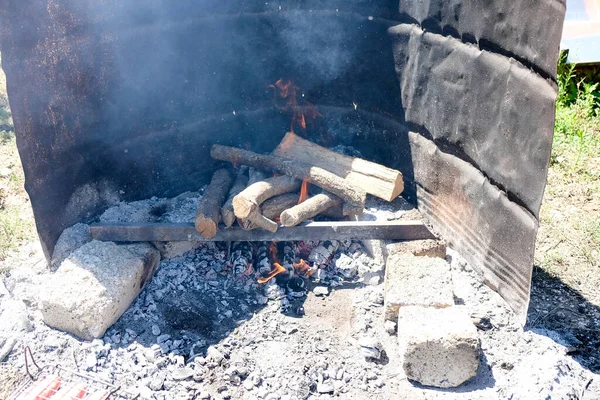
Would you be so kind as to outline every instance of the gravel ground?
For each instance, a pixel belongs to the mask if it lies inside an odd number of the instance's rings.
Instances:
[[[41,320],[36,294],[50,272],[44,269],[20,268],[11,271],[0,285],[0,345],[13,348],[0,366],[0,398],[5,398],[15,384],[24,378],[22,345],[28,343],[40,365],[63,365],[116,384],[145,398],[168,399],[296,399],[333,397],[359,399],[547,399],[600,398],[600,379],[581,358],[573,357],[573,347],[564,332],[542,329],[540,323],[533,324],[533,329],[523,330],[501,298],[482,283],[477,274],[456,254],[450,252],[455,302],[464,305],[482,322],[478,331],[483,351],[478,376],[456,389],[427,388],[407,381],[401,367],[395,335],[387,332],[383,322],[383,282],[372,277],[382,275],[382,265],[369,256],[361,242],[321,242],[279,243],[278,256],[288,271],[265,284],[257,284],[256,276],[272,268],[269,259],[262,256],[268,251],[269,243],[204,244],[179,257],[162,261],[158,273],[129,309],[101,339],[87,342],[48,327]],[[145,220],[186,218],[198,194],[188,194],[173,202],[157,199],[121,205],[105,214],[103,220],[122,218]],[[290,279],[290,262],[308,258],[315,272],[308,278],[296,270],[294,280]],[[386,218],[401,218],[415,213],[406,207]],[[369,212],[377,215],[377,206],[371,206]]]

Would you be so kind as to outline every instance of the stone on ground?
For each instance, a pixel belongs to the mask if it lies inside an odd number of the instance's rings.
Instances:
[[[415,305],[438,308],[451,307],[454,303],[450,265],[444,259],[427,257],[417,257],[410,254],[398,254],[388,258],[386,266],[385,289],[385,320],[397,321],[398,312],[401,307]]]
[[[92,241],[75,250],[60,266],[43,285],[41,289],[40,298],[43,320],[49,326],[66,331],[86,340],[102,337],[105,332],[127,309],[153,275],[160,261],[160,256],[157,250],[149,244],[118,245],[111,242]]]
[[[480,346],[476,328],[472,323],[466,309],[460,306],[438,309],[429,307],[413,306],[407,306],[400,309],[398,320],[398,338],[401,355],[402,365],[408,379],[418,382],[423,385],[444,388],[457,387],[476,375],[479,363]]]
[[[401,242],[388,244],[386,247],[387,256],[389,257],[403,253],[408,253],[415,256],[428,257],[437,257],[442,259],[446,257],[446,245],[442,240],[429,239],[424,240],[418,240]]]

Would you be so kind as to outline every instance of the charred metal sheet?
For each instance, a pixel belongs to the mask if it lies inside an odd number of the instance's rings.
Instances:
[[[513,60],[500,55],[478,49],[453,38],[425,32],[415,25],[401,25],[389,29],[394,41],[394,52],[397,71],[402,89],[402,99],[407,121],[425,129],[437,142],[449,144],[467,157],[499,186],[534,214],[538,214],[545,185],[545,177],[550,155],[554,124],[554,103],[557,91],[553,84]]]
[[[468,163],[441,151],[434,143],[418,134],[410,132],[409,136],[411,143],[419,209],[433,223],[435,231],[439,233],[473,266],[481,272],[487,284],[501,295],[513,308],[523,324],[525,323],[529,299],[533,259],[538,222],[530,213],[508,199],[506,195],[488,181],[481,172]]]
[[[0,44],[19,149],[39,235],[48,259],[62,230],[80,220],[89,220],[114,202],[157,196],[169,196],[202,187],[216,165],[209,157],[209,148],[214,142],[266,151],[273,148],[289,127],[289,116],[274,107],[273,94],[266,86],[283,77],[294,78],[314,104],[350,107],[354,101],[364,109],[375,108],[390,114],[402,114],[394,70],[387,16],[397,13],[397,5],[382,1],[376,7],[370,2],[309,2],[280,11],[278,5],[269,3],[183,0],[175,3],[162,0],[135,1],[109,0],[6,0],[0,8]]]
[[[548,77],[555,77],[559,45],[565,11],[565,0],[516,1],[512,0],[473,0],[469,1],[457,0],[420,0],[418,1],[399,1],[399,11],[419,23],[426,30],[463,39],[466,42],[476,43],[481,47],[517,59]]]

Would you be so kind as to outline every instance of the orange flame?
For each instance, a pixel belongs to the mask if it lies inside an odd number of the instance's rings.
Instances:
[[[297,204],[299,204],[303,202],[308,199],[309,195],[309,183],[306,179],[302,181],[299,198]]]
[[[257,282],[261,284],[267,283],[269,281],[277,275],[281,273],[286,272],[286,269],[278,263],[276,262],[272,265],[276,268],[270,272],[267,276],[263,278],[259,278]]]
[[[285,104],[282,108],[287,111],[292,111],[292,117],[290,131],[294,133],[294,126],[299,126],[303,129],[306,129],[307,119],[310,121],[322,116],[311,103],[307,102],[302,106],[298,104],[297,97],[297,91],[300,89],[290,80],[284,82],[282,77],[276,82],[267,87],[275,89],[275,97],[278,90],[280,98],[287,100]]]
[[[293,263],[293,268],[297,275],[302,275],[307,278],[308,277],[312,275],[315,271],[315,269],[311,269],[310,265],[303,260],[305,259],[301,259],[299,263]]]
[[[269,247],[269,252],[271,256],[271,258],[274,263],[278,263],[279,261],[278,257],[277,242],[273,241],[271,243]]]

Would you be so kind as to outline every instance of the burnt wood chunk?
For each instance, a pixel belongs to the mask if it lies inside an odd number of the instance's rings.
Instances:
[[[249,178],[247,174],[248,170],[247,166],[241,166],[238,170],[234,183],[229,192],[228,198],[221,208],[221,215],[222,221],[226,227],[231,227],[235,221],[235,216],[233,208],[233,198],[238,194],[245,189],[248,183]]]
[[[306,220],[314,217],[324,211],[337,204],[341,204],[341,199],[330,193],[324,193],[318,194],[295,206],[282,212],[280,218],[282,226],[289,227],[294,226]]]
[[[359,214],[363,212],[366,197],[366,193],[363,189],[348,181],[320,167],[281,157],[269,155],[263,155],[237,148],[219,145],[214,145],[211,149],[211,157],[218,160],[227,161],[237,164],[242,164],[264,170],[273,170],[283,174],[307,181],[314,184],[319,187],[336,195],[344,201],[344,215]]]
[[[273,232],[277,230],[278,225],[273,221],[263,216],[260,212],[260,205],[268,199],[286,193],[299,190],[301,182],[297,179],[286,175],[266,179],[249,186],[233,198],[233,206],[236,217],[247,220],[260,227]]]
[[[274,151],[273,155],[317,166],[330,172],[361,188],[369,194],[390,201],[397,197],[404,189],[403,177],[401,172],[376,163],[338,153],[316,144],[297,135],[292,132],[288,132]]]
[[[304,223],[294,227],[283,227],[274,233],[262,230],[247,231],[237,227],[218,231],[214,237],[206,238],[199,234],[191,223],[184,223],[108,224],[110,223],[90,225],[90,233],[93,239],[105,241],[125,242],[150,241],[271,241],[326,240],[376,239],[387,240],[419,240],[436,238],[422,221],[355,221],[333,222],[316,222]]]
[[[231,174],[228,170],[223,168],[218,170],[214,173],[210,183],[199,202],[195,218],[195,226],[198,231],[203,237],[208,238],[214,237],[217,233],[220,214],[221,206],[225,200],[233,179]]]

